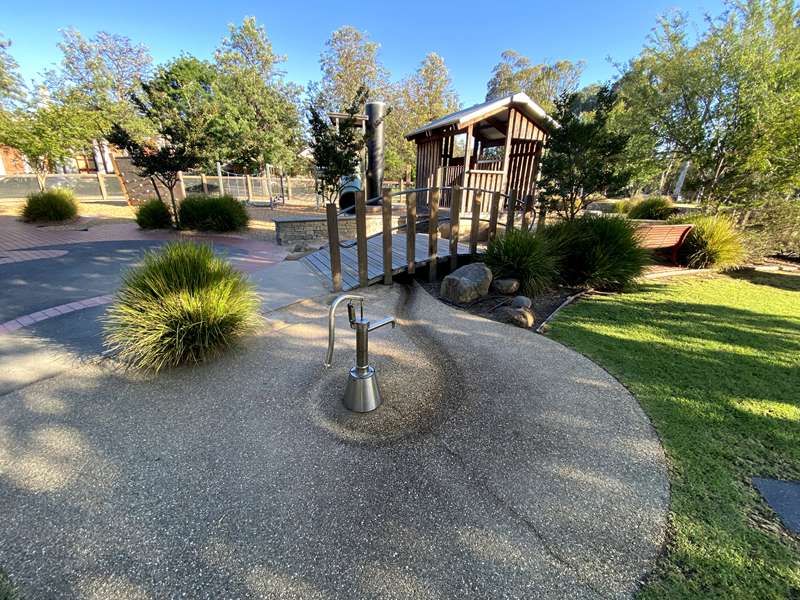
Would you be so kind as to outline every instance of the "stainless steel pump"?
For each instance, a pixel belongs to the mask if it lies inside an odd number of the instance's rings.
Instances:
[[[382,401],[374,367],[369,365],[368,352],[368,337],[370,332],[389,324],[394,328],[397,324],[394,317],[386,317],[373,323],[364,318],[364,296],[345,294],[338,297],[334,300],[329,309],[329,328],[327,356],[324,365],[328,369],[331,365],[335,342],[335,312],[340,303],[347,300],[348,315],[351,328],[356,331],[356,365],[350,370],[343,400],[344,405],[351,411],[360,412],[369,412],[379,407]],[[357,318],[354,300],[359,303],[359,315]]]

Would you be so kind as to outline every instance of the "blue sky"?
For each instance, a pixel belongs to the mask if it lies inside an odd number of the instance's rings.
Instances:
[[[66,3],[48,0],[14,4],[14,10],[4,9],[0,31],[13,42],[11,50],[27,80],[59,60],[59,29],[75,27],[88,36],[99,30],[125,35],[148,46],[158,63],[184,52],[208,59],[226,30],[226,23],[239,23],[245,15],[253,15],[264,24],[277,52],[289,56],[284,66],[288,79],[304,84],[319,77],[318,56],[331,32],[343,25],[352,25],[369,33],[381,46],[381,58],[396,80],[413,71],[427,53],[433,51],[443,56],[450,69],[454,83],[464,105],[482,101],[491,70],[503,50],[512,48],[538,62],[562,59],[587,61],[583,84],[610,79],[617,72],[607,59],[623,62],[638,53],[658,15],[675,8],[688,12],[700,28],[704,13],[718,14],[723,10],[722,0],[664,0],[528,2],[455,2],[419,1],[356,3],[315,1],[251,2],[240,0],[182,2],[141,0],[117,2]]]

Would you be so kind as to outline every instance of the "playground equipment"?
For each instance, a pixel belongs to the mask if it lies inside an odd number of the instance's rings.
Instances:
[[[344,405],[350,410],[356,412],[369,412],[379,407],[382,402],[375,369],[369,364],[368,351],[368,342],[369,332],[388,325],[396,328],[396,321],[394,317],[388,316],[373,323],[364,317],[364,296],[345,294],[338,297],[334,300],[329,309],[329,325],[328,346],[326,358],[324,365],[327,369],[331,366],[335,342],[335,313],[340,303],[347,300],[348,316],[351,328],[356,331],[356,365],[350,369],[343,399]],[[359,302],[359,314],[357,318],[353,301]]]

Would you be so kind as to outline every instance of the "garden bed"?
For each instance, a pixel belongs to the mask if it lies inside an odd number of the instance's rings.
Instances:
[[[430,295],[444,303],[456,308],[487,319],[498,321],[502,321],[497,309],[510,304],[515,295],[503,295],[492,292],[476,301],[463,305],[453,303],[441,297],[440,291],[442,279],[430,282],[420,277],[416,280]],[[535,320],[532,331],[539,327],[552,313],[560,307],[567,298],[581,291],[579,288],[559,287],[539,294],[531,299]]]

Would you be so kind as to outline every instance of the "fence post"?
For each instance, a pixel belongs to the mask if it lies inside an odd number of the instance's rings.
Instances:
[[[253,197],[251,176],[247,173],[245,176],[246,191],[246,195],[248,202],[252,201]]]
[[[97,177],[100,194],[103,200],[107,200],[107,192],[106,188],[103,174],[98,171],[97,173]]]
[[[186,192],[185,185],[183,177],[183,172],[178,170],[177,177],[178,185],[179,199],[182,200],[186,198]]]
[[[218,182],[219,195],[222,196],[224,195],[224,191],[222,171],[220,162],[216,162],[216,166]]]
[[[282,204],[285,204],[286,200],[284,186],[284,172],[282,167],[281,169],[280,176],[280,180],[281,200]]]
[[[429,281],[435,281],[437,276],[438,256],[438,225],[439,221],[438,214],[441,190],[440,191],[441,179],[441,168],[437,168],[434,177],[434,186],[432,190],[429,190],[429,220],[428,225],[429,247]]]
[[[458,262],[458,247],[459,229],[460,213],[463,191],[461,187],[457,185],[453,185],[451,189],[450,224],[450,266],[451,270],[456,270]]]
[[[208,184],[207,177],[205,173],[204,173],[202,174],[201,175],[201,182],[203,193],[208,196]]]
[[[359,279],[359,287],[365,287],[368,285],[368,254],[366,222],[366,203],[365,194],[362,190],[355,193],[355,207],[358,267]]]
[[[287,194],[287,199],[290,203],[292,199],[292,190],[291,177],[287,176],[286,178]]]
[[[477,254],[477,248],[478,236],[480,225],[480,218],[483,192],[479,190],[474,192],[472,206],[470,237],[470,254]]]
[[[488,233],[487,238],[487,242],[492,240],[496,235],[499,206],[501,196],[499,192],[494,192],[492,195],[490,207],[490,216]]]
[[[391,230],[392,220],[392,207],[391,190],[387,188],[383,189],[382,210],[383,232],[382,242],[383,240],[383,258],[384,284],[389,286],[392,282],[392,234]]]
[[[408,192],[406,195],[406,251],[408,274],[415,274],[415,268],[416,258],[415,254],[416,244],[416,221],[417,215],[416,192]]]
[[[330,260],[333,291],[337,292],[342,290],[341,257],[339,242],[338,217],[338,209],[335,203],[327,203],[326,208],[327,226],[328,232]]]
[[[509,197],[508,203],[508,207],[506,229],[506,233],[514,229],[514,220],[517,194],[515,190],[511,190]]]

